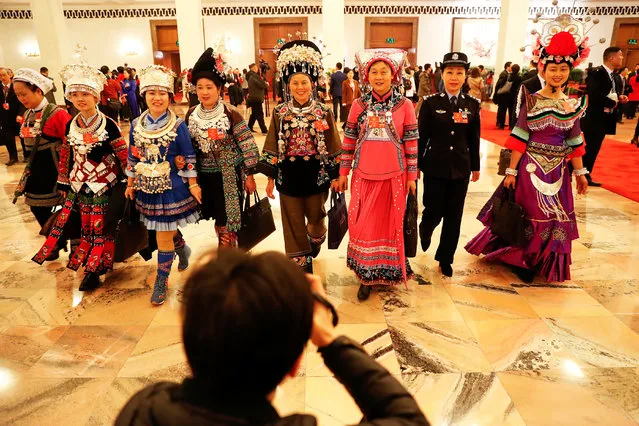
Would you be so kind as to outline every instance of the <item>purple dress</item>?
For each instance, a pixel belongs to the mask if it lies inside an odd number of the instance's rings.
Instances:
[[[572,241],[579,237],[575,215],[570,173],[567,163],[569,159],[582,156],[585,152],[580,126],[580,119],[587,106],[587,98],[554,100],[541,95],[525,93],[516,125],[505,147],[524,153],[519,163],[515,194],[516,203],[523,207],[528,220],[525,233],[527,241],[524,247],[512,247],[490,231],[494,200],[505,196],[505,189],[502,183],[477,217],[487,227],[474,238],[465,247],[469,253],[477,255],[484,254],[487,261],[498,261],[532,270],[542,275],[550,282],[570,280],[571,249]]]

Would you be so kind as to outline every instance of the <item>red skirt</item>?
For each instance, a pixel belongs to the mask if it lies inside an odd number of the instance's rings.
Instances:
[[[405,174],[386,180],[369,180],[360,178],[355,171],[351,183],[351,197],[348,214],[349,228],[349,242],[347,254],[347,266],[356,273],[361,283],[365,285],[393,285],[404,283],[414,276],[404,252],[403,224],[406,204]]]

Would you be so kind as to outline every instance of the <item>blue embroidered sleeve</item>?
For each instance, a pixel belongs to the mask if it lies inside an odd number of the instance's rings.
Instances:
[[[196,154],[192,144],[191,138],[185,123],[183,122],[178,126],[177,135],[175,142],[177,145],[177,149],[178,155],[182,155],[184,158],[186,163],[183,169],[178,171],[178,175],[185,178],[190,178],[197,177],[196,164]]]

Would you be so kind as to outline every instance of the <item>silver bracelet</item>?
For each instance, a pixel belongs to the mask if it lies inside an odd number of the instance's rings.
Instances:
[[[573,174],[576,176],[582,176],[590,173],[589,172],[587,169],[588,168],[582,167],[584,168],[576,169],[573,172]]]
[[[518,174],[518,170],[516,169],[510,168],[506,168],[505,173],[505,175],[510,175],[516,177]]]

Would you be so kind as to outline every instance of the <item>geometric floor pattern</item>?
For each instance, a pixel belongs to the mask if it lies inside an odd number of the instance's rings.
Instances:
[[[597,187],[575,198],[580,237],[573,245],[572,282],[522,284],[508,269],[467,254],[462,246],[483,227],[474,217],[503,178],[496,175],[499,147],[482,141],[482,176],[479,182],[470,184],[453,278],[442,277],[433,258],[435,247],[410,261],[418,277],[407,286],[375,291],[367,302],[357,301],[357,279],[345,266],[345,244],[335,252],[324,249],[315,262],[315,271],[324,279],[328,296],[340,312],[340,331],[362,343],[368,352],[408,386],[433,425],[541,425],[638,425],[639,419],[639,204]],[[172,268],[168,301],[161,307],[152,307],[149,302],[156,261],[145,262],[138,256],[116,266],[103,287],[86,295],[77,290],[82,275],[65,268],[66,256],[40,266],[30,260],[43,241],[34,219],[21,199],[15,206],[10,202],[22,166],[0,168],[0,425],[111,425],[127,398],[148,383],[164,380],[179,381],[190,373],[181,344],[179,294],[186,275]],[[305,412],[318,416],[320,425],[356,424],[362,416],[354,402],[324,366],[314,347],[308,347],[301,373],[281,386],[275,402],[280,413]],[[195,256],[217,245],[212,223],[201,222],[182,231]],[[278,230],[255,249],[259,251],[283,249],[278,200],[272,203]],[[266,179],[258,175],[258,189],[263,196]],[[3,148],[0,164],[7,161]]]

